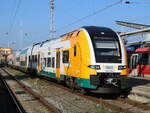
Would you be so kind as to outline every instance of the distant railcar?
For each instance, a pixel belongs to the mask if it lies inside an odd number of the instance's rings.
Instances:
[[[121,91],[125,91],[129,88],[126,81],[128,73],[127,70],[127,61],[126,50],[123,43],[122,39],[118,35],[118,34],[109,28],[92,26],[88,26],[63,35],[58,39],[49,40],[39,43],[31,45],[33,46],[28,47],[20,52],[16,59],[19,63],[14,64],[22,70],[31,72],[35,72],[39,75],[50,77],[55,79],[59,81],[63,81],[71,87],[77,86],[86,90],[102,93],[120,93]]]
[[[150,76],[150,47],[139,47],[141,48],[137,48],[133,54],[131,55],[130,60],[130,66],[128,66],[132,69],[130,70],[135,70],[136,72],[135,71],[136,76]]]

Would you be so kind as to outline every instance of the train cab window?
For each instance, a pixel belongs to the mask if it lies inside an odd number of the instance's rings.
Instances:
[[[51,67],[51,58],[49,56],[47,59],[47,67]]]
[[[55,59],[56,58],[52,57],[52,68],[56,67],[55,66]]]
[[[63,51],[63,63],[69,63],[69,51],[67,50],[68,51]]]
[[[74,56],[76,56],[77,52],[77,48],[78,47],[74,46]]]

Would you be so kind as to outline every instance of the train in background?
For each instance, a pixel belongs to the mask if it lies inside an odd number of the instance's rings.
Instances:
[[[150,76],[150,41],[146,41],[144,42],[140,42],[137,44],[133,44],[132,46],[128,47],[128,49],[127,49],[129,53],[128,52],[129,60],[129,65],[130,73],[131,71],[132,75],[139,76]],[[129,49],[129,48],[131,48],[133,49],[130,49],[130,52]]]
[[[128,22],[120,21],[116,21],[117,24],[120,25],[132,28],[139,29],[137,30],[128,32],[124,32],[120,33],[120,36],[125,39],[130,36],[142,35],[143,37],[145,34],[145,38],[140,42],[132,43],[132,44],[127,46],[128,57],[129,61],[129,71],[131,75],[136,76],[150,76],[150,25],[146,25],[137,23]]]
[[[40,43],[34,44],[26,48],[21,51],[14,54],[8,56],[8,64],[19,69],[26,72],[33,72],[37,73],[37,75],[49,77],[55,79],[59,81],[63,81],[70,87],[74,87],[76,86],[85,90],[100,93],[116,93],[118,94],[122,92],[128,92],[130,88],[129,87],[127,81],[128,70],[127,69],[127,57],[125,48],[122,40],[117,33],[110,29],[105,27],[87,26],[68,33],[61,36],[57,39],[48,40]]]

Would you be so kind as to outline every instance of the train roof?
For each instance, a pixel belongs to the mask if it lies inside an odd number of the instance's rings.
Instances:
[[[103,31],[114,31],[111,29],[106,27],[96,26],[84,26],[81,28],[85,28],[83,29],[94,31],[92,30],[96,31],[94,30]]]
[[[99,35],[100,36],[101,35],[102,36],[106,35],[104,36],[116,36],[116,33],[111,29],[106,27],[92,26],[83,26],[85,27],[81,27],[86,30],[87,30],[87,31],[90,35],[97,34],[99,34]],[[102,33],[100,34],[99,33]]]
[[[111,29],[106,27],[94,26],[85,26],[81,27],[83,28],[90,32],[96,32],[94,31],[103,32],[115,32]]]
[[[107,35],[111,34],[112,37],[113,33],[116,37],[116,33],[111,29],[106,27],[92,26],[83,26],[82,28],[86,30],[88,30],[86,31],[90,34],[92,34],[96,32],[107,33]],[[56,41],[56,42],[62,37],[65,35],[68,35],[74,32],[80,30],[78,29],[77,29],[73,31],[62,35],[59,37],[47,40],[37,43],[33,43],[29,48],[28,46],[29,51],[34,45],[34,49],[37,48],[38,48],[41,47],[39,48],[43,47],[43,46],[48,44],[51,43],[51,44]]]
[[[135,52],[138,53],[143,53],[150,52],[150,47],[148,48],[137,48]]]

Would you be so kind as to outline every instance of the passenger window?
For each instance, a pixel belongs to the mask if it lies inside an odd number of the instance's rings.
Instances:
[[[52,57],[52,68],[56,67],[55,66],[55,59],[56,58]]]
[[[150,65],[150,52],[149,54],[148,65]]]
[[[51,58],[49,56],[47,59],[47,67],[51,67]]]
[[[63,51],[63,63],[69,63],[69,51]]]
[[[30,55],[29,57],[29,63],[31,60]]]
[[[76,56],[77,48],[78,47],[74,46],[74,56]]]
[[[34,55],[32,55],[32,62],[34,62]]]
[[[35,55],[35,62],[37,62],[37,55]]]
[[[20,61],[20,57],[17,57],[16,60],[18,63]]]
[[[46,58],[44,58],[44,63],[46,68]]]
[[[148,65],[148,53],[144,53],[143,55],[142,53],[142,64],[144,65]]]

